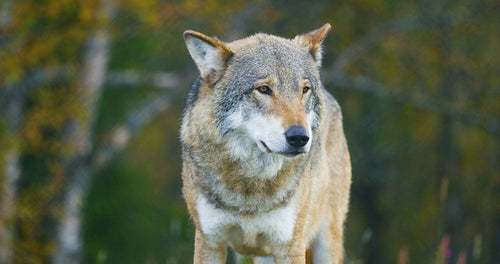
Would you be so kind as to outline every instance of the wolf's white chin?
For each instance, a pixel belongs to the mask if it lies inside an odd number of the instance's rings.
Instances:
[[[226,147],[231,158],[239,163],[241,167],[245,171],[245,175],[249,177],[267,178],[267,179],[275,177],[282,168],[285,156],[274,153],[264,145],[262,141],[257,143],[250,138],[239,135],[234,135],[229,137],[227,142]]]

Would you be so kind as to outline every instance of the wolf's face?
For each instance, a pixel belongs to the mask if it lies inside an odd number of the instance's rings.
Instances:
[[[321,60],[321,42],[331,27],[326,24],[324,27],[304,35],[300,35],[292,40],[264,34],[258,34],[251,37],[226,44],[195,32],[186,32],[185,37],[188,48],[201,73],[202,80],[209,83],[211,95],[217,106],[213,113],[218,119],[219,128],[223,136],[232,138],[232,142],[258,149],[263,153],[274,153],[292,157],[309,151],[318,121],[319,100],[318,93],[321,86],[319,75],[319,68]]]
[[[318,99],[316,93],[320,85],[318,67],[309,51],[294,41],[265,35],[257,35],[250,39],[246,39],[243,44],[237,43],[228,46],[236,51],[228,63],[227,71],[222,78],[218,87],[222,88],[221,105],[233,104],[229,109],[223,109],[227,122],[222,123],[223,130],[241,131],[253,140],[260,149],[265,152],[282,154],[292,156],[309,151],[311,145],[313,133],[312,128],[316,121],[315,106]]]

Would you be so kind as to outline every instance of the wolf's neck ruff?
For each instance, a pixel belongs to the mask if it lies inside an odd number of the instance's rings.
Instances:
[[[293,159],[278,154],[262,152],[256,145],[246,148],[252,153],[242,156],[235,156],[235,153],[228,150],[232,147],[227,145],[227,140],[217,143],[204,139],[204,144],[220,150],[227,150],[213,153],[209,160],[196,153],[205,153],[206,148],[202,146],[184,146],[184,152],[188,153],[196,168],[196,183],[207,200],[218,208],[224,209],[234,213],[246,215],[256,213],[265,213],[285,205],[294,193],[295,187],[299,183],[301,174],[308,164],[309,156],[300,157]],[[253,168],[266,168],[261,165],[267,165],[274,167],[271,174],[263,176],[252,171]]]

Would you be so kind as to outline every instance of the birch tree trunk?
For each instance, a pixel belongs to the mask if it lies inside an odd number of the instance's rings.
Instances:
[[[5,163],[4,179],[2,191],[0,234],[0,264],[7,264],[12,262],[14,238],[13,226],[16,204],[15,198],[16,190],[16,183],[19,177],[19,153],[15,150],[10,150],[6,156]]]
[[[18,133],[20,128],[21,120],[21,114],[24,103],[23,96],[16,96],[10,100],[6,113],[8,126],[9,128],[6,135],[7,141],[7,150],[4,161],[2,175],[0,211],[0,264],[12,263],[14,248],[14,225],[17,203],[16,199],[17,187],[17,183],[21,174],[21,170],[19,162],[20,153],[17,142]]]
[[[66,169],[66,173],[67,185],[63,202],[63,215],[57,228],[57,244],[58,248],[53,260],[54,263],[59,264],[81,263],[81,222],[83,203],[86,197],[91,178],[90,167],[90,157],[92,150],[92,129],[95,117],[97,105],[100,97],[107,70],[110,36],[106,25],[109,21],[115,8],[113,0],[103,0],[99,11],[104,23],[93,32],[88,40],[81,73],[81,85],[79,95],[80,103],[82,107],[87,113],[85,117],[81,120],[75,120],[69,130],[67,138],[69,143],[75,150],[75,154],[66,159],[63,163]]]
[[[20,154],[17,142],[18,133],[22,123],[22,113],[24,106],[25,96],[22,87],[6,87],[6,93],[10,99],[0,100],[0,104],[6,108],[0,110],[0,118],[5,116],[6,120],[0,120],[6,122],[8,128],[6,132],[5,137],[3,159],[0,167],[4,171],[0,171],[0,252],[0,264],[5,264],[12,263],[14,250],[14,226],[17,204],[16,198],[17,188],[17,183],[21,174],[21,170],[19,160]],[[9,26],[11,22],[11,13],[13,10],[13,2],[9,0],[4,0],[0,5],[0,28],[5,28]]]
[[[11,0],[2,0],[2,2],[0,5],[0,27],[4,27],[8,26],[11,22],[11,13],[13,8],[13,4]]]

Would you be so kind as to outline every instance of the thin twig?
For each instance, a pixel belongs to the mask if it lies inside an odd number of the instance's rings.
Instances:
[[[125,148],[130,141],[140,130],[143,127],[162,112],[166,110],[170,103],[170,99],[171,97],[169,92],[164,92],[163,94],[155,98],[145,100],[140,106],[127,117],[125,122],[117,126],[111,133],[109,143],[98,148],[94,152],[92,161],[92,166],[93,170],[97,170],[101,168],[111,160],[118,153]]]

